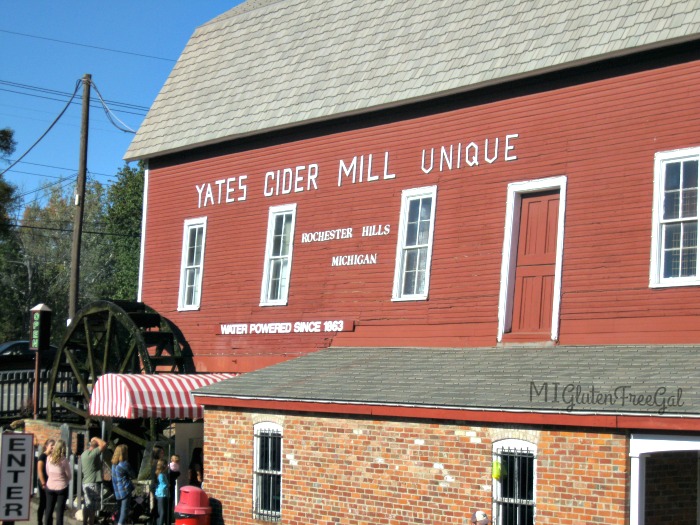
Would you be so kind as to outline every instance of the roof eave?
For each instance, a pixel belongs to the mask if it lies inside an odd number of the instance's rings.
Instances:
[[[521,408],[457,407],[391,404],[382,403],[372,404],[360,402],[342,402],[326,400],[310,400],[254,397],[250,396],[229,396],[195,393],[196,402],[207,408],[219,407],[293,412],[382,417],[397,417],[409,419],[426,419],[464,421],[493,424],[498,423],[601,428],[622,430],[700,431],[700,414],[665,414],[651,413],[576,411],[549,411]]]

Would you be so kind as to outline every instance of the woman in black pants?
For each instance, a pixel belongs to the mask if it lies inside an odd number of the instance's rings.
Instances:
[[[46,492],[46,525],[53,525],[53,516],[54,508],[56,511],[56,525],[63,525],[64,521],[63,519],[68,493],[68,487],[72,477],[72,472],[66,457],[66,445],[64,441],[59,439],[56,443],[52,452],[48,459],[46,466],[48,476]]]
[[[44,517],[46,505],[46,489],[47,477],[46,466],[47,458],[51,453],[55,444],[54,439],[48,439],[44,444],[42,452],[39,457],[37,465],[38,487],[39,502],[37,516],[37,525],[44,525]]]

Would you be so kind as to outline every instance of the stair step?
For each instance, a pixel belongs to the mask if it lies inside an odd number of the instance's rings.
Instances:
[[[151,328],[160,326],[161,319],[160,315],[156,313],[136,312],[129,312],[129,316],[136,325],[140,328]]]
[[[172,345],[173,339],[173,334],[169,332],[147,331],[142,333],[146,346],[165,346]]]

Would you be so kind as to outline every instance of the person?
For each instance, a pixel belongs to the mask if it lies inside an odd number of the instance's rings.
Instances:
[[[94,525],[96,513],[100,502],[100,486],[102,479],[102,460],[101,456],[108,444],[105,441],[97,437],[92,437],[88,443],[88,447],[81,456],[81,463],[83,479],[82,480],[83,493],[85,501],[85,506],[83,510],[83,525]]]
[[[180,456],[176,454],[173,454],[170,459],[169,468],[169,494],[171,503],[175,503],[175,495],[176,481],[181,474],[180,469]]]
[[[159,459],[157,463],[155,471],[157,482],[155,490],[155,497],[157,501],[157,525],[163,525],[166,523],[167,513],[167,507],[169,492],[168,466],[164,459]]]
[[[487,514],[483,511],[479,510],[473,513],[471,520],[471,524],[482,525],[489,525],[490,521]]]
[[[134,485],[132,480],[135,476],[133,471],[128,462],[128,447],[124,444],[120,444],[116,448],[111,461],[112,465],[111,471],[114,494],[117,501],[117,512],[116,521],[118,525],[126,525],[128,514],[131,503],[132,492],[134,491]]]
[[[46,498],[45,521],[46,525],[53,525],[53,517],[54,509],[56,512],[56,525],[63,525],[65,507],[68,496],[68,487],[72,477],[72,470],[66,457],[67,449],[65,441],[60,439],[56,441],[52,451],[46,463],[47,478],[46,487]]]
[[[173,454],[170,459],[170,462],[168,466],[170,472],[178,475],[174,477],[179,476],[180,472],[180,456],[176,454]]]
[[[156,487],[158,483],[157,478],[156,470],[158,462],[165,458],[165,451],[163,447],[156,444],[153,448],[151,454],[150,485],[149,483],[149,523],[152,525],[156,524],[158,514],[157,501],[155,494]]]
[[[198,464],[194,464],[189,470],[188,477],[189,475],[188,483],[189,485],[201,488],[203,480],[203,476],[202,467]]]
[[[55,439],[47,439],[44,444],[42,451],[38,459],[37,468],[37,472],[39,484],[38,490],[39,500],[37,515],[37,525],[44,525],[45,512],[46,506],[46,487],[47,479],[46,464],[48,456],[51,455],[55,443]]]

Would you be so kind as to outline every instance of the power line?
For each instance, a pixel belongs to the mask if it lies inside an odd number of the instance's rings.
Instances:
[[[17,35],[25,37],[49,41],[65,44],[101,50],[104,51],[141,57],[170,62],[174,62],[177,60],[137,53],[90,45],[45,37],[23,33],[1,29],[0,32]]]
[[[108,120],[113,126],[121,131],[135,134],[136,132],[128,126],[117,117],[113,113],[107,105],[101,95],[95,83],[91,81],[90,82],[98,96]],[[118,125],[115,120],[119,122]]]
[[[0,85],[10,86],[13,90],[6,87],[0,87],[0,91],[3,91],[30,97],[62,102],[67,98],[71,97],[71,93],[62,92],[34,86],[26,85],[0,80]],[[140,116],[145,116],[149,109],[148,107],[128,103],[106,100],[104,101],[121,113],[130,114]],[[102,108],[101,103],[95,102],[89,105],[94,108]],[[18,91],[18,89],[30,91],[35,91],[42,94],[35,94],[28,92]],[[77,104],[77,102],[71,102]]]
[[[36,91],[63,96],[70,96],[70,93],[31,85],[18,83],[4,80],[0,80],[0,84],[2,84],[18,88]],[[114,106],[118,106],[146,111],[150,108],[140,105],[110,100],[105,101]]]
[[[56,166],[31,162],[27,161],[21,161],[21,164],[26,164],[30,165],[63,170],[76,171],[76,168],[72,168]],[[96,176],[115,177],[115,174],[109,174],[91,171],[89,169],[89,173]],[[13,162],[13,159],[10,159],[10,162]],[[36,175],[43,176],[45,175],[37,174]]]
[[[33,226],[29,226],[17,224],[11,224],[11,226],[18,228],[36,230],[42,230],[60,232],[71,233],[74,231],[71,229],[56,228]],[[115,233],[100,231],[93,231],[83,230],[83,233],[120,237],[125,237],[136,238],[141,236],[138,234],[131,234]]]
[[[81,80],[76,81],[75,89],[70,99],[65,106],[43,134],[38,138],[32,146],[28,149],[13,163],[6,169],[0,173],[0,177],[20,161],[42,140],[48,133],[63,115],[68,108],[71,102],[75,96],[81,84]]]

